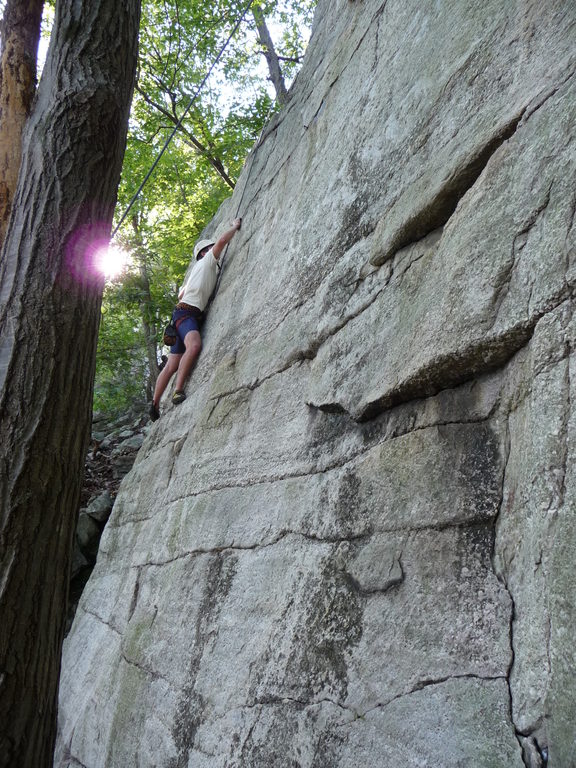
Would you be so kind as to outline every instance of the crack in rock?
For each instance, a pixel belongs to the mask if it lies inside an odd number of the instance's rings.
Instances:
[[[368,598],[375,595],[380,595],[388,593],[403,583],[405,579],[405,574],[402,566],[401,554],[393,559],[389,567],[387,576],[384,580],[384,583],[377,586],[363,586],[358,579],[348,572],[345,572],[344,577],[346,581],[353,590],[362,597]],[[414,532],[410,529],[402,529],[402,532],[406,531],[408,533]],[[383,533],[379,530],[378,533]]]
[[[398,700],[415,694],[428,687],[442,685],[447,682],[455,680],[464,680],[468,679],[489,682],[499,680],[506,680],[505,676],[500,675],[490,676],[485,676],[469,673],[457,674],[435,679],[424,679],[417,682],[410,690],[402,692],[398,694],[386,701],[380,703],[360,713],[360,717],[364,717],[368,714],[377,710],[385,709]]]
[[[461,165],[452,170],[451,174],[439,183],[429,174],[423,177],[408,189],[381,219],[374,232],[370,260],[372,264],[380,266],[393,257],[396,252],[407,246],[420,240],[435,230],[445,225],[454,213],[460,201],[474,185],[492,157],[501,146],[514,135],[525,111],[524,107],[498,129],[482,146],[477,147]],[[407,195],[410,199],[421,196],[421,205],[414,210],[413,206],[406,207],[404,199]]]
[[[86,614],[91,616],[101,623],[106,626],[117,635],[121,638],[123,637],[123,633],[117,628],[112,624],[108,622],[102,617],[95,612],[85,607],[84,605],[80,604],[78,608]]]
[[[386,262],[399,250],[418,241],[434,230],[445,225],[455,212],[459,202],[473,187],[497,150],[516,133],[518,129],[568,82],[575,74],[572,65],[563,79],[520,109],[481,146],[477,147],[464,162],[453,170],[449,176],[436,181],[437,171],[422,177],[394,202],[375,227],[370,260],[372,264],[378,266]],[[421,200],[419,207],[405,203],[404,199],[411,201],[415,197]]]
[[[288,537],[298,537],[320,545],[335,545],[366,542],[374,536],[385,534],[414,534],[430,532],[440,533],[449,530],[463,529],[487,522],[486,515],[475,516],[424,525],[386,526],[376,528],[354,535],[323,537],[302,531],[294,530],[283,530],[269,541],[246,545],[225,544],[218,546],[185,551],[164,560],[151,560],[131,565],[130,568],[159,568],[167,566],[184,559],[212,555],[216,556],[228,552],[246,552],[257,551],[275,546]],[[385,586],[372,589],[363,588],[350,574],[346,573],[346,579],[358,594],[367,597],[377,594],[382,594],[403,583],[405,577],[400,556],[391,564],[389,579]]]
[[[315,466],[307,471],[299,471],[266,477],[252,477],[242,481],[214,484],[186,494],[174,496],[167,500],[166,504],[174,504],[188,499],[201,497],[207,494],[262,485],[271,485],[289,480],[300,479],[331,473],[347,466],[378,446],[414,433],[442,427],[455,426],[480,425],[490,421],[498,405],[497,400],[486,416],[473,417],[469,419],[434,419],[415,426],[413,420],[404,426],[400,425],[392,429],[380,439],[374,442],[367,442],[358,450],[348,453],[345,458],[336,460],[325,466],[320,467]],[[119,519],[108,522],[107,528],[117,530],[129,525],[136,525],[154,520],[154,516],[149,517]],[[102,553],[109,554],[108,550],[101,548]],[[402,406],[410,405],[405,402]]]
[[[136,569],[136,577],[130,606],[128,612],[128,622],[130,621],[135,611],[137,604],[139,594],[140,584],[140,580],[141,572],[139,566]]]
[[[326,413],[347,415],[353,420],[360,423],[376,418],[392,408],[416,399],[433,397],[443,390],[460,386],[482,375],[503,368],[522,349],[530,342],[537,324],[543,317],[557,309],[570,295],[570,287],[566,284],[557,295],[550,298],[550,306],[534,314],[534,316],[490,337],[472,341],[467,347],[442,354],[421,368],[417,369],[402,382],[379,397],[361,406],[356,410],[337,401],[316,402],[308,401],[308,405]]]
[[[522,230],[517,232],[512,243],[509,263],[498,278],[494,288],[494,307],[493,318],[491,328],[496,324],[501,307],[509,292],[509,290],[518,262],[518,258],[520,251],[524,248],[531,230],[533,229],[543,212],[546,210],[550,203],[551,193],[554,182],[551,181],[545,193],[542,201],[533,212],[532,211]],[[526,303],[528,314],[530,306],[532,293]]]
[[[68,748],[64,752],[63,756],[67,768],[90,768],[86,764],[82,763],[77,757],[72,754]]]
[[[493,573],[507,594],[510,601],[510,612],[508,632],[510,651],[510,659],[505,678],[509,699],[509,718],[520,747],[522,750],[522,742],[518,728],[514,720],[514,704],[511,677],[515,661],[514,634],[514,626],[516,615],[516,607],[513,595],[509,587],[503,570],[498,567],[496,561],[497,538],[498,524],[501,516],[504,499],[508,467],[511,453],[511,439],[509,422],[510,414],[506,420],[505,432],[503,444],[505,452],[501,482],[500,503],[493,524],[493,546],[491,556],[491,562]]]
[[[124,651],[121,651],[120,656],[125,663],[137,669],[148,677],[155,681],[157,680],[161,680],[167,684],[171,688],[173,688],[172,683],[165,677],[156,671],[146,666],[141,663],[127,657]]]

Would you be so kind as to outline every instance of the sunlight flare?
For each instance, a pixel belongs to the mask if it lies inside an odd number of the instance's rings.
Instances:
[[[95,261],[96,268],[108,279],[113,279],[124,272],[130,262],[130,256],[126,251],[116,244],[112,244],[99,248],[96,254]]]

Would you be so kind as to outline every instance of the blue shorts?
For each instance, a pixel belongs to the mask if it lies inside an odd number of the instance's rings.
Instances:
[[[184,337],[191,331],[200,331],[199,320],[191,314],[189,310],[183,309],[176,309],[173,314],[172,321],[177,326],[177,339],[175,344],[170,347],[170,352],[174,354],[183,354],[185,351]]]

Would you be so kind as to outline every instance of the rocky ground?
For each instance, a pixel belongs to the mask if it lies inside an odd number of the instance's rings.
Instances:
[[[71,626],[78,601],[95,564],[101,535],[111,512],[121,481],[131,468],[144,439],[146,426],[149,422],[146,404],[138,404],[134,409],[114,419],[95,412],[93,418],[91,443],[86,457],[84,479],[79,511],[71,574],[67,629]]]

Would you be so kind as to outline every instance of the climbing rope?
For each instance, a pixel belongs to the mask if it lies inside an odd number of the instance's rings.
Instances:
[[[249,178],[257,148],[259,147],[264,131],[275,103],[273,101],[270,106],[259,135],[254,145],[250,159],[250,165],[245,174],[246,179],[242,191],[236,210],[235,219],[238,218],[246,189],[248,185]],[[219,265],[217,280],[213,291],[204,312],[206,316],[209,309],[215,298],[218,291],[223,269],[224,263],[230,243],[225,246]]]
[[[212,72],[214,68],[220,60],[225,50],[231,41],[244,19],[254,0],[249,0],[248,3],[214,61],[207,72],[173,130],[166,141],[163,147],[123,214],[118,224],[115,228],[112,234],[112,238],[115,237],[137,199],[154,171],[160,160],[182,123]]]

